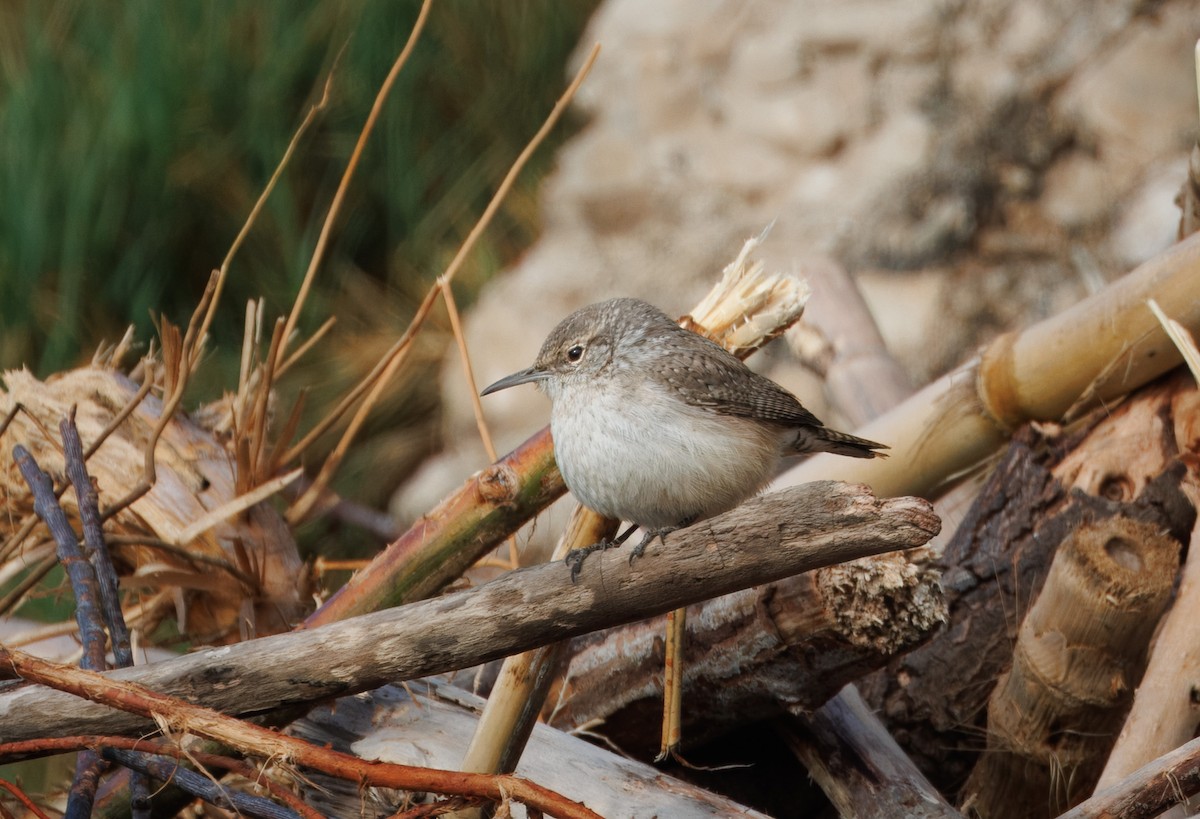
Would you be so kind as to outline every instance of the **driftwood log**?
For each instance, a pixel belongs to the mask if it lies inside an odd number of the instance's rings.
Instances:
[[[319,745],[331,744],[335,749],[355,752],[367,758],[446,769],[456,769],[474,731],[484,700],[439,680],[421,680],[403,688],[390,686],[339,700],[331,706],[322,706],[291,726],[287,731]],[[567,794],[606,817],[679,817],[683,819],[714,819],[719,816],[765,819],[764,815],[711,792],[667,775],[650,765],[628,759],[578,737],[537,724],[516,768],[519,776]],[[304,799],[326,816],[381,816],[393,814],[399,806],[398,793],[362,788],[349,781],[314,774],[305,788]]]
[[[884,713],[896,737],[943,792],[953,793],[965,782],[972,757],[962,749],[985,749],[985,707],[1000,675],[1007,670],[1021,621],[1041,589],[1056,549],[1070,533],[1087,523],[1098,524],[1117,517],[1146,523],[1169,535],[1180,549],[1190,536],[1196,512],[1180,487],[1188,468],[1181,456],[1200,435],[1197,391],[1186,376],[1178,373],[1142,389],[1121,405],[1094,416],[1078,430],[1067,433],[1026,428],[1020,432],[987,481],[942,557],[946,590],[951,612],[948,630],[893,663],[886,672],[871,676],[863,690],[869,702]]]
[[[821,481],[756,499],[733,511],[671,535],[668,546],[653,548],[631,567],[619,549],[591,558],[578,584],[571,584],[564,564],[548,564],[512,572],[482,587],[314,629],[279,635],[202,652],[154,665],[116,671],[113,675],[229,713],[246,714],[363,691],[388,682],[450,671],[594,630],[647,617],[705,599],[833,563],[925,543],[940,527],[927,501],[910,498],[878,500],[863,488]],[[129,733],[147,729],[147,721],[35,686],[13,684],[0,691],[0,723],[4,741],[84,733]]]
[[[949,819],[960,816],[931,785],[872,713],[854,686],[850,685],[812,715],[792,718],[779,729],[841,816],[863,819],[890,819],[901,816],[911,819]]]

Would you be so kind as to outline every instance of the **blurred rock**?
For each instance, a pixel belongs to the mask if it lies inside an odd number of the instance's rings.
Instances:
[[[558,170],[544,187],[545,231],[536,248],[486,288],[466,323],[480,386],[530,363],[544,335],[563,316],[584,304],[617,295],[640,296],[675,314],[689,309],[748,237],[777,222],[764,250],[778,269],[803,273],[803,258],[830,252],[859,276],[886,338],[917,384],[951,367],[996,333],[1049,315],[1163,247],[1185,156],[1197,132],[1192,57],[1200,0],[1000,1],[992,3],[761,0],[756,3],[610,0],[597,11],[580,52],[600,41],[605,49],[577,101],[590,123],[558,156]],[[396,500],[406,517],[466,478],[462,470],[483,465],[469,399],[455,354],[444,368],[445,439],[472,456],[446,454],[443,466],[429,465]],[[531,387],[489,396],[483,403],[501,450],[514,445],[548,420],[548,402]],[[771,374],[790,384],[787,362],[771,361]],[[802,385],[801,399],[817,408],[822,403]]]

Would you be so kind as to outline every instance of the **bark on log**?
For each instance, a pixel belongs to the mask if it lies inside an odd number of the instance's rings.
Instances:
[[[930,784],[875,717],[854,687],[848,687],[809,718],[794,719],[785,729],[790,744],[805,763],[814,778],[842,816],[864,819],[891,819],[900,816],[910,819],[953,819],[960,816]]]
[[[470,740],[484,702],[477,696],[443,682],[420,681],[405,689],[389,686],[323,706],[290,727],[288,732],[318,744],[331,743],[336,750],[352,751],[365,758],[454,770],[462,757],[462,749]],[[713,819],[726,816],[766,819],[764,815],[721,796],[665,774],[650,765],[630,760],[576,737],[538,723],[516,768],[517,774],[583,802],[602,815],[614,817],[679,817],[683,819]],[[303,793],[305,801],[327,816],[389,816],[400,806],[391,791],[361,790],[352,782],[310,774]]]
[[[1044,436],[1032,427],[1021,431],[991,475],[943,555],[943,582],[950,607],[950,626],[944,633],[892,663],[888,670],[859,683],[869,703],[882,710],[898,741],[943,792],[954,792],[965,780],[972,759],[961,750],[982,747],[984,707],[999,675],[1007,668],[1020,621],[1040,589],[1055,549],[1065,536],[1086,521],[1099,522],[1118,515],[1147,522],[1185,543],[1195,519],[1195,511],[1179,487],[1186,468],[1179,458],[1195,438],[1182,437],[1190,427],[1183,419],[1197,418],[1200,400],[1187,377],[1174,376],[1147,387],[1079,432]]]
[[[367,690],[387,682],[451,671],[593,630],[649,617],[690,603],[832,563],[924,543],[940,526],[927,502],[912,498],[877,500],[864,489],[825,481],[758,498],[728,513],[671,535],[667,547],[655,546],[631,567],[621,549],[592,556],[578,584],[571,585],[567,566],[548,564],[513,572],[479,588],[314,629],[250,641],[151,665],[111,673],[228,713],[245,714]],[[147,728],[143,720],[35,686],[9,684],[0,693],[0,722],[5,740],[85,733],[130,733]]]
[[[1011,670],[1002,676],[990,700],[988,712],[988,749],[979,759],[966,788],[965,804],[984,819],[1035,819],[1077,803],[1092,790],[1133,697],[1131,693],[1142,675],[1148,643],[1171,594],[1179,563],[1179,543],[1149,524],[1115,516],[1097,524],[1085,524],[1069,535],[1058,550],[1041,594],[1022,624]]]
[[[946,619],[937,573],[899,561],[861,562],[830,567],[689,607],[684,664],[684,738],[691,747],[740,725],[792,709],[808,711],[819,707],[849,681],[884,665],[890,658],[926,640]],[[604,737],[636,756],[651,756],[658,748],[658,726],[653,716],[661,710],[662,621],[653,620],[577,639],[572,647],[572,656],[563,679],[552,688],[544,715],[553,726],[568,730],[602,719]]]

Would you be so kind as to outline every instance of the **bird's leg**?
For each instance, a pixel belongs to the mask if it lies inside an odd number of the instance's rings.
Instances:
[[[576,582],[584,561],[591,553],[621,546],[637,527],[636,524],[630,524],[626,530],[613,540],[603,539],[587,546],[571,550],[567,554],[564,561],[571,569],[571,582]]]
[[[665,547],[665,538],[668,534],[690,525],[697,520],[698,515],[690,515],[682,520],[675,526],[648,529],[639,544],[632,550],[629,561],[631,566],[635,559],[643,555],[646,547],[657,538]]]

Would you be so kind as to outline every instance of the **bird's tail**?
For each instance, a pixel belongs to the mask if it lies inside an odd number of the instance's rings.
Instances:
[[[824,452],[859,458],[887,458],[886,453],[876,451],[890,448],[888,446],[822,426],[805,426],[798,429],[792,445],[792,451],[797,454]]]

